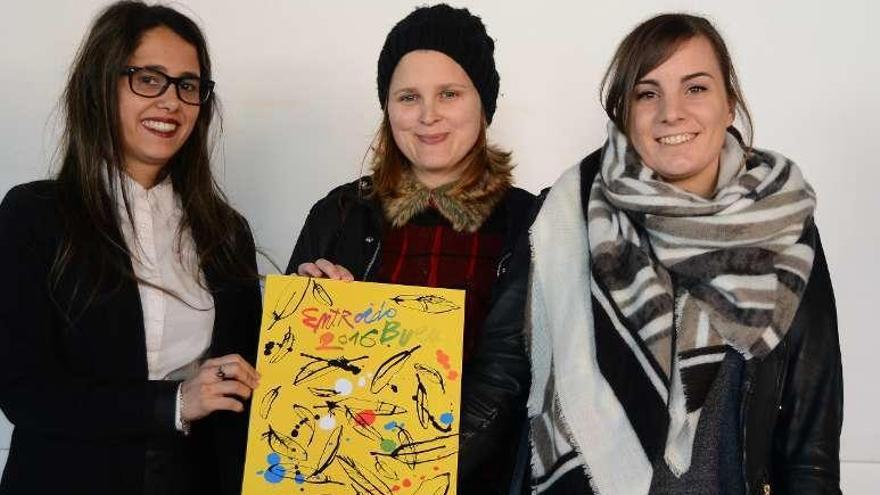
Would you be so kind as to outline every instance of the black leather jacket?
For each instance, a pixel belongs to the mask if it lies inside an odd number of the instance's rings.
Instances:
[[[791,327],[782,342],[763,360],[753,359],[747,362],[742,388],[742,400],[740,412],[741,444],[743,448],[742,468],[747,494],[839,494],[839,444],[843,413],[843,397],[842,374],[835,301],[825,257],[816,227],[811,224],[815,240],[815,257],[811,276]],[[530,257],[528,244],[522,241],[512,259],[509,290],[525,290],[529,270],[521,265]],[[581,180],[590,185],[599,169],[601,153],[599,149],[581,162]],[[536,212],[548,193],[544,190],[536,203]]]
[[[514,458],[513,448],[501,453],[499,447],[517,438],[525,417],[525,402],[529,371],[522,340],[521,325],[525,291],[521,290],[501,290],[506,286],[509,263],[515,242],[527,228],[535,197],[523,189],[511,188],[496,208],[502,208],[506,221],[505,245],[498,263],[491,307],[476,351],[463,370],[462,411],[459,438],[459,493],[505,493]],[[367,177],[338,187],[313,206],[296,243],[286,271],[294,274],[299,264],[324,258],[348,268],[358,280],[374,280],[379,268],[384,227],[382,210],[378,200],[367,197],[371,189],[371,179]],[[497,461],[498,455],[509,459],[505,472],[497,474],[504,486],[479,486],[477,473],[491,455]],[[521,314],[512,321],[508,315]]]
[[[744,450],[743,467],[748,493],[811,494],[839,494],[839,444],[843,415],[843,386],[835,302],[830,278],[821,243],[816,231],[815,259],[811,277],[791,327],[785,339],[763,361],[748,361],[743,388],[741,422]]]

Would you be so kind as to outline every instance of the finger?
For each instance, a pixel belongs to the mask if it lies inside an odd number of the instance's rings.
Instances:
[[[219,396],[218,397],[205,401],[205,408],[210,412],[221,410],[225,410],[237,412],[243,412],[244,408],[243,403],[231,397]]]
[[[250,381],[254,382],[254,389],[257,386],[260,379],[260,374],[251,364],[244,360],[240,364],[240,368],[244,374],[248,376]]]
[[[258,387],[258,381],[255,370],[248,364],[244,360],[239,361],[227,362],[217,368],[216,376],[220,379],[217,381],[228,380],[238,380],[253,388]],[[220,372],[222,369],[222,377]]]
[[[208,396],[205,401],[221,396],[236,396],[247,400],[251,395],[252,389],[246,384],[237,380],[226,380],[224,381],[213,384],[208,387]]]
[[[215,358],[212,358],[207,360],[203,363],[202,368],[210,368],[214,374],[222,365],[223,367],[224,374],[226,374],[227,370],[231,370],[231,365],[235,364],[243,370],[239,377],[249,376],[250,380],[258,381],[260,376],[250,363],[238,354],[229,354]]]
[[[200,370],[208,368],[212,369],[216,368],[221,365],[228,361],[230,355],[226,355],[207,359],[201,364]]]
[[[333,263],[328,260],[321,258],[314,263],[330,278],[338,281],[341,277],[341,273],[338,269],[338,265]]]
[[[341,265],[335,264],[325,259],[320,259],[316,261],[316,263],[322,271],[328,275],[332,279],[336,280],[353,281],[354,277],[348,269]]]
[[[216,382],[225,380],[232,372],[232,363],[225,363],[218,359],[214,359],[205,362],[200,368],[199,372],[196,376],[200,384],[210,384]]]
[[[325,275],[321,270],[317,264],[313,263],[303,263],[298,266],[297,271],[298,275],[304,276],[308,276],[312,277],[321,278],[325,277]]]
[[[217,375],[219,367],[218,365],[213,365],[206,362],[200,367],[199,371],[192,379],[197,385],[206,385],[221,380]]]
[[[354,281],[354,277],[352,273],[348,269],[341,265],[335,265],[337,270],[340,274],[340,279],[347,281]]]
[[[225,357],[237,364],[240,368],[243,373],[250,377],[251,380],[255,381],[259,380],[260,375],[252,365],[239,354],[230,354]]]

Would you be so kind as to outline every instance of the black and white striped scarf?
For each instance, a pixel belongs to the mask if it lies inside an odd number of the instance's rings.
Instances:
[[[814,253],[809,243],[800,238],[815,208],[815,194],[793,162],[774,152],[753,149],[745,154],[736,139],[728,134],[722,154],[718,190],[708,200],[661,181],[641,160],[626,136],[609,123],[609,137],[603,151],[602,166],[592,185],[587,215],[589,248],[592,259],[592,275],[604,298],[638,343],[640,372],[650,375],[661,400],[644,402],[665,405],[665,410],[647,411],[642,414],[663,416],[667,421],[665,460],[674,473],[681,474],[689,469],[694,435],[702,406],[728,346],[733,347],[747,359],[766,356],[785,337],[809,278]]]

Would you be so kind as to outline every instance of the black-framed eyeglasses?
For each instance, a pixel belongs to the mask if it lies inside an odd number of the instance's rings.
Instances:
[[[200,105],[206,103],[210,97],[215,84],[213,81],[196,77],[182,77],[178,78],[170,76],[156,69],[132,66],[128,66],[123,70],[122,75],[127,75],[131,91],[140,96],[150,98],[158,97],[165,93],[170,85],[174,84],[177,96],[183,102],[190,105]]]

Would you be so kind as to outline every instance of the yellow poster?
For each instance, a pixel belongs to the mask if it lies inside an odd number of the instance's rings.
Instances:
[[[455,494],[461,383],[462,336],[464,321],[464,291],[286,276],[267,277],[257,370],[261,373],[260,385],[253,395],[243,487],[243,495],[295,494],[430,495]]]

